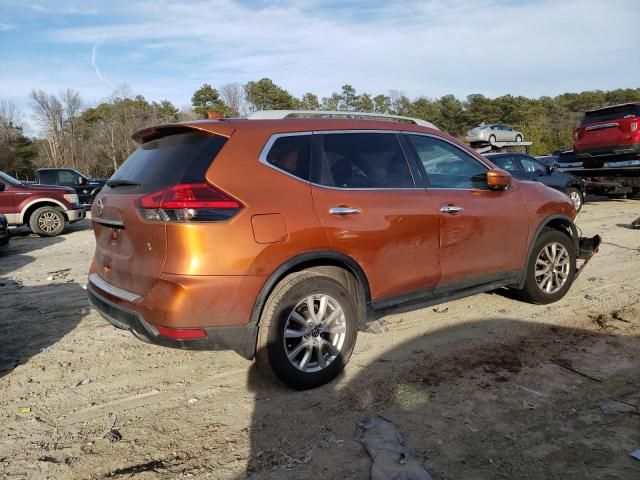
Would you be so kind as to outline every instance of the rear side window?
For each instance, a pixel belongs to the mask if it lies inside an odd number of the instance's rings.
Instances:
[[[419,135],[406,135],[415,149],[416,153],[426,172],[429,185],[432,188],[457,189],[477,189],[486,188],[486,173],[488,168],[472,156],[458,147],[437,138]]]
[[[40,185],[41,184],[57,184],[57,172],[55,171],[44,171],[38,173]]]
[[[309,181],[311,157],[311,134],[303,135],[288,135],[277,138],[271,147],[266,158],[267,162],[284,171],[305,181]]]
[[[627,117],[640,117],[640,106],[631,104],[633,105],[625,105],[602,109],[594,112],[587,112],[582,121],[582,125],[590,124],[621,119]]]
[[[322,146],[320,183],[325,186],[354,189],[365,188],[411,188],[416,187],[409,167],[396,134],[370,133],[350,133],[322,134],[321,139]]]
[[[199,183],[204,181],[206,172],[214,159],[227,141],[225,137],[214,135],[209,135],[198,132],[186,132],[160,138],[143,144],[131,155],[113,175],[109,181],[122,180],[141,184],[134,186],[121,186],[111,189],[111,193],[148,193],[181,183]]]

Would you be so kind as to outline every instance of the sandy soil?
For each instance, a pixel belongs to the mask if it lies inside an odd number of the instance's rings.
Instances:
[[[640,214],[638,199],[587,203],[577,222],[587,236],[601,232],[605,243],[564,300],[546,307],[520,303],[501,293],[482,294],[446,304],[446,312],[430,308],[384,318],[386,331],[378,334],[361,332],[350,364],[338,381],[309,392],[294,392],[270,382],[249,362],[230,352],[184,352],[147,345],[114,328],[88,307],[84,285],[94,243],[88,221],[72,227],[69,233],[51,240],[25,235],[13,238],[9,250],[0,254],[0,368],[0,476],[7,478],[214,478],[369,478],[372,460],[354,436],[359,422],[376,413],[392,421],[435,479],[639,479],[640,463],[628,454],[640,446],[640,232],[626,226]]]

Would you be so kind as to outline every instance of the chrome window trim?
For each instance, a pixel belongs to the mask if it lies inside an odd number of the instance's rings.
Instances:
[[[409,164],[407,164],[414,183],[414,187],[390,188],[345,188],[328,186],[305,180],[286,171],[267,161],[268,153],[277,139],[289,136],[298,136],[307,135],[311,136],[315,134],[376,133],[394,134],[396,137],[403,132],[399,130],[377,130],[357,129],[355,130],[326,130],[280,133],[271,135],[262,150],[259,156],[259,162],[266,166],[286,175],[303,183],[317,187],[331,190],[350,191],[378,191],[401,190],[423,190],[425,189],[418,185]],[[398,142],[407,162],[406,153],[403,149],[399,138]]]
[[[114,296],[130,302],[133,302],[141,298],[141,296],[112,285],[99,277],[97,273],[91,273],[89,276],[89,282],[97,287],[102,290]]]

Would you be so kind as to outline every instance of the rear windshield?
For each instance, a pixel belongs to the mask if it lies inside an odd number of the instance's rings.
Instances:
[[[137,183],[140,185],[128,186],[104,187],[112,193],[148,193],[166,188],[171,185],[182,183],[198,183],[204,181],[206,172],[214,159],[226,142],[227,138],[216,135],[209,135],[198,132],[186,132],[165,137],[142,144],[122,165],[110,178],[109,182],[124,181]]]
[[[594,112],[586,112],[585,116],[582,121],[582,125],[615,120],[627,117],[635,117],[640,116],[640,106],[632,104],[633,105],[625,105],[602,109]]]

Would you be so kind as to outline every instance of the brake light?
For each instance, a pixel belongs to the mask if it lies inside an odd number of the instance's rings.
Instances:
[[[630,124],[630,128],[631,132],[636,132],[638,128],[638,124],[637,122],[633,122]]]
[[[180,222],[191,221],[224,221],[234,216],[242,207],[240,203],[231,197],[205,182],[197,184],[181,184],[168,187],[166,189],[148,194],[138,199],[138,205],[144,219],[152,221],[176,221]]]
[[[573,136],[574,140],[578,140],[579,138],[579,131],[577,128],[575,131],[574,129]]]
[[[205,338],[207,335],[205,329],[178,329],[170,328],[166,327],[156,326],[157,331],[161,336],[173,339],[183,340]]]

